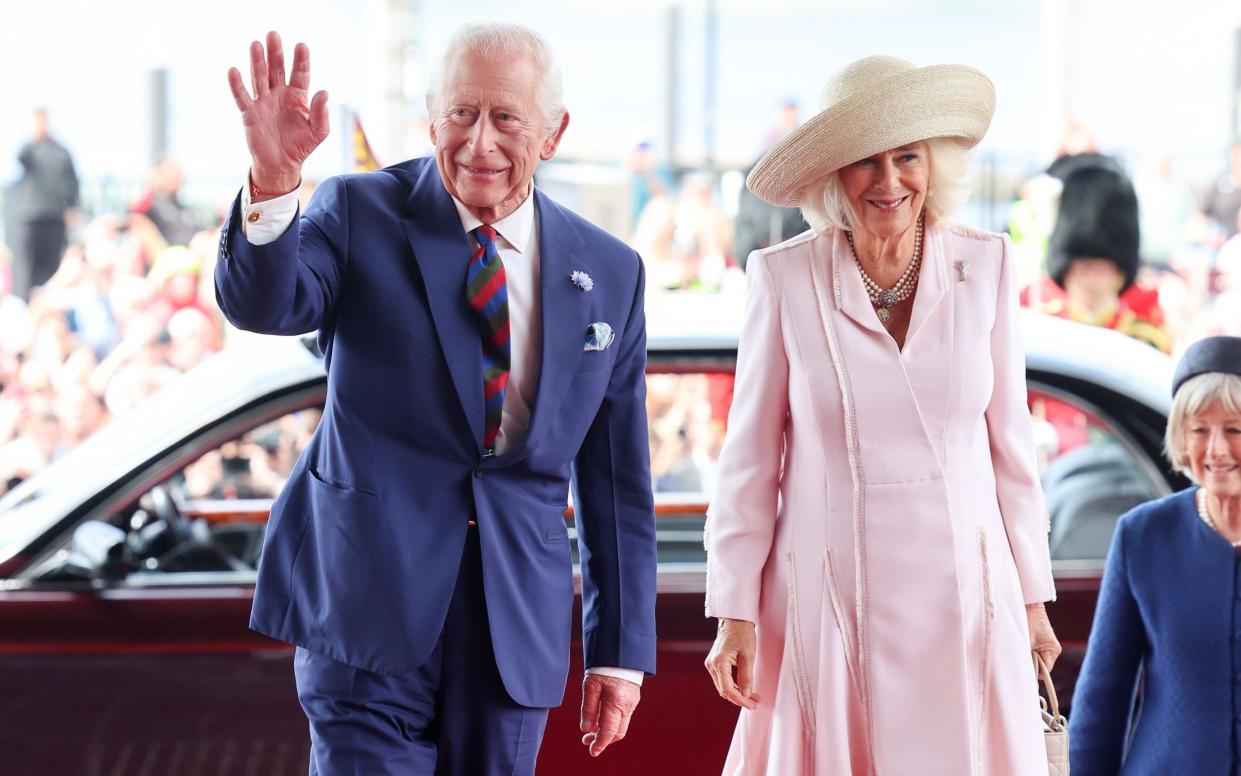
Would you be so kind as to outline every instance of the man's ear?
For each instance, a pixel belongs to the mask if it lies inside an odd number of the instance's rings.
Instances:
[[[540,160],[547,161],[553,157],[568,125],[571,117],[566,109],[556,130],[546,138],[540,156]]]

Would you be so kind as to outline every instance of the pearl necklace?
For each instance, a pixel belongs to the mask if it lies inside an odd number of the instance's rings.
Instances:
[[[1200,487],[1196,495],[1196,503],[1198,515],[1204,522],[1209,527],[1214,531],[1222,536],[1223,535],[1210,515],[1207,503],[1207,495],[1205,489]],[[1234,549],[1241,549],[1241,540],[1232,541],[1224,537],[1227,542],[1228,540]]]
[[[919,215],[914,241],[913,257],[906,269],[890,289],[881,288],[864,270],[858,256],[851,231],[846,231],[845,235],[858,268],[869,298],[880,320],[886,323],[891,317],[890,308],[909,297],[916,287],[917,271],[921,263],[924,226],[924,215]]]

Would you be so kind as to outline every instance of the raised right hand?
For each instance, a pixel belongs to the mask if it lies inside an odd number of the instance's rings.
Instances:
[[[229,68],[228,81],[237,106],[241,112],[252,163],[251,174],[255,186],[266,192],[285,192],[296,188],[300,180],[302,163],[329,134],[327,91],[319,91],[307,102],[310,68],[308,47],[303,42],[295,46],[292,74],[285,83],[284,53],[279,35],[273,31],[266,36],[266,56],[262,43],[254,40],[249,48],[253,97],[248,93],[238,68]]]
[[[723,619],[720,624],[714,644],[705,662],[719,695],[734,704],[752,710],[756,708],[761,699],[753,690],[756,648],[755,624],[745,620]]]

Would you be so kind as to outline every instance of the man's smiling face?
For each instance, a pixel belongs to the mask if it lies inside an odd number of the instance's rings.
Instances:
[[[569,120],[566,113],[558,126],[550,128],[539,100],[540,78],[535,64],[527,58],[503,61],[465,52],[456,57],[446,73],[430,131],[439,170],[446,189],[484,223],[493,223],[509,215],[526,199],[538,162],[552,158]]]

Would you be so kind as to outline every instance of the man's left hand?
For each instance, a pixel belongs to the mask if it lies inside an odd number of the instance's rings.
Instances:
[[[640,700],[641,689],[639,685],[624,679],[599,674],[587,673],[583,679],[580,728],[583,733],[582,743],[587,746],[592,757],[597,757],[611,744],[621,740],[626,735],[630,719]]]

